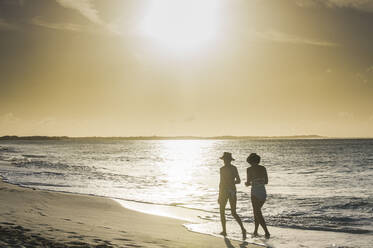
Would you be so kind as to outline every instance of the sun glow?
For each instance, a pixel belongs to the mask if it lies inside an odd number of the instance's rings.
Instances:
[[[163,157],[166,158],[166,162],[163,168],[166,168],[167,180],[173,183],[189,183],[190,179],[193,175],[194,171],[194,167],[198,165],[202,158],[202,154],[201,153],[204,142],[196,140],[169,140],[162,142],[163,148],[161,151]]]
[[[155,41],[169,49],[182,50],[192,49],[207,43],[215,39],[217,35],[219,0],[164,0],[160,1],[152,0],[149,5],[140,27],[140,32]]]
[[[182,200],[193,195],[195,196],[201,194],[200,189],[198,189],[198,183],[194,183],[200,180],[205,181],[205,176],[203,175],[204,167],[200,165],[204,163],[203,151],[211,145],[211,141],[189,140],[167,140],[162,142],[162,147],[160,150],[161,155],[164,159],[161,164],[160,169],[164,175],[164,179],[168,184],[167,188],[172,190],[172,195],[178,195]]]

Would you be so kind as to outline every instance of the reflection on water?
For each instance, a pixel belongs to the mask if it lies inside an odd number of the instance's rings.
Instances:
[[[207,192],[216,191],[215,186],[217,182],[211,180],[211,172],[209,167],[220,162],[217,157],[221,156],[214,149],[216,141],[196,140],[169,140],[167,141],[161,141],[159,148],[159,156],[161,157],[161,161],[158,166],[160,170],[162,179],[168,183],[164,186],[167,190],[167,194],[176,201],[171,203],[180,203],[184,204],[189,199],[196,197],[203,197]],[[215,166],[218,168],[219,164]]]
[[[172,191],[172,194],[175,194],[182,199],[189,195],[197,194],[198,187],[193,183],[194,179],[194,176],[199,174],[197,171],[199,170],[202,159],[202,152],[205,142],[196,140],[181,141],[179,140],[171,140],[169,141],[165,141],[161,143],[160,151],[160,155],[163,159],[164,163],[160,167],[162,172],[165,176],[165,180],[167,181],[167,188]]]

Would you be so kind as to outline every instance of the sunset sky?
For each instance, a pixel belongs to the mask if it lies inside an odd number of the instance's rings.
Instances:
[[[169,136],[180,135],[212,136],[223,135],[280,136],[314,134],[336,137],[373,137],[373,0],[122,0],[0,0],[0,135],[128,136],[153,135]]]

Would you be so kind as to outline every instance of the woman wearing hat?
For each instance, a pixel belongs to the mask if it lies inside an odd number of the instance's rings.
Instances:
[[[218,202],[220,206],[220,216],[223,230],[220,234],[224,236],[227,236],[226,230],[226,226],[225,209],[228,199],[230,204],[232,216],[233,216],[240,226],[242,231],[244,241],[246,238],[246,231],[243,225],[241,220],[236,211],[236,205],[237,201],[236,192],[236,188],[235,184],[239,184],[241,181],[238,172],[237,168],[230,162],[235,160],[232,158],[232,154],[228,152],[224,152],[223,156],[219,158],[224,161],[224,166],[220,168],[220,176],[219,193],[219,197]]]
[[[265,202],[267,196],[265,186],[265,184],[268,184],[268,178],[266,168],[263,166],[259,165],[260,160],[260,156],[255,153],[251,153],[247,160],[251,167],[247,168],[247,182],[245,183],[246,187],[251,185],[251,200],[253,208],[254,215],[255,227],[253,235],[256,236],[258,235],[258,228],[260,223],[265,232],[265,237],[268,238],[271,236],[267,228],[266,223],[262,214],[261,208]]]

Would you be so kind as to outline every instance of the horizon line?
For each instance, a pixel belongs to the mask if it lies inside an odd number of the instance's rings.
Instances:
[[[272,136],[259,136],[241,135],[237,136],[233,135],[206,136],[181,135],[173,136],[160,136],[156,135],[148,136],[64,136],[33,135],[24,136],[8,135],[0,136],[0,140],[20,140],[24,139],[31,140],[38,140],[42,139],[47,140],[55,139],[53,140],[70,139],[114,139],[137,140],[201,140],[224,139],[228,140],[231,139],[373,139],[373,137],[336,137],[317,135],[314,134],[310,135],[294,135]]]

